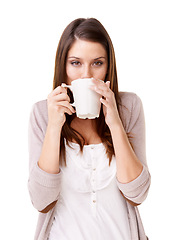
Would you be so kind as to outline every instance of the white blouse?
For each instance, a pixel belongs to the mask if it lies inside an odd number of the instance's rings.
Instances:
[[[61,189],[59,199],[57,203],[56,212],[52,227],[49,236],[49,240],[106,240],[104,239],[113,240],[115,239],[120,240],[130,240],[130,229],[126,202],[119,190],[116,183],[116,160],[113,156],[110,167],[109,164],[109,160],[107,157],[105,148],[103,143],[98,144],[84,145],[83,154],[80,153],[80,148],[78,144],[70,142],[70,148],[65,141],[67,166],[61,166],[62,178]]]

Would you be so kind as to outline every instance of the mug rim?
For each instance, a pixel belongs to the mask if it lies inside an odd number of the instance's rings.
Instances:
[[[71,85],[75,83],[73,82],[82,81],[88,81],[94,79],[92,78],[80,78],[73,80],[71,83]]]

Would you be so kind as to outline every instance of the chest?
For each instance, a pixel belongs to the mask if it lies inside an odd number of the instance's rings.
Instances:
[[[84,146],[83,153],[81,153],[78,144],[70,143],[70,147],[66,145],[66,166],[61,167],[62,177],[62,181],[64,185],[66,185],[65,189],[66,189],[78,192],[90,192],[99,190],[103,188],[111,182],[114,177],[115,179],[116,173],[116,161],[114,156],[109,166],[109,160],[107,157],[106,151],[104,146],[102,143],[98,144],[92,144]]]

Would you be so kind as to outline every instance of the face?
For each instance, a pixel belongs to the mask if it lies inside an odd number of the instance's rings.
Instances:
[[[71,82],[76,79],[81,78],[90,78],[92,77],[96,79],[104,80],[106,76],[108,65],[107,54],[105,48],[99,43],[93,42],[77,39],[73,44],[70,49],[67,56],[66,66],[67,80],[67,84],[71,85]]]

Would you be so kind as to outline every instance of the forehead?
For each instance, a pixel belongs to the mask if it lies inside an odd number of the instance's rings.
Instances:
[[[86,56],[90,56],[90,58],[96,58],[102,56],[102,57],[106,57],[107,55],[106,51],[102,44],[98,43],[99,42],[94,42],[78,39],[72,44],[72,45],[68,53],[68,57],[73,56],[81,57],[81,58]]]

